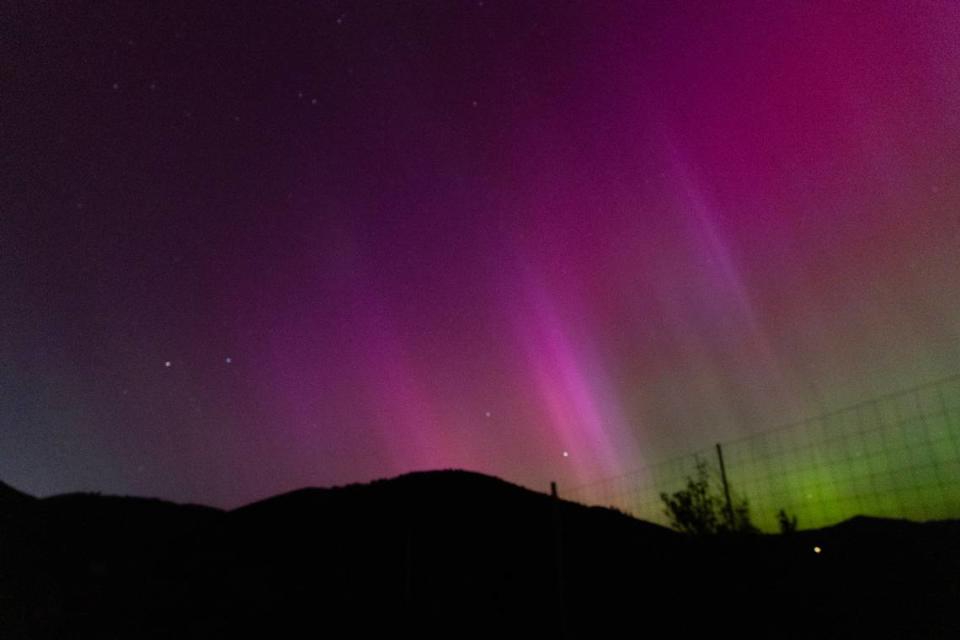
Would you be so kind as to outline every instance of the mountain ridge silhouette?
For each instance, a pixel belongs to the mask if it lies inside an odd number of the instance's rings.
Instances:
[[[443,469],[336,487],[299,489],[228,510],[133,497],[69,494],[39,499],[17,492],[10,509],[0,496],[0,549],[0,635],[5,638],[215,638],[300,636],[304,627],[336,636],[381,635],[409,632],[428,637],[488,637],[499,634],[583,638],[620,636],[624,629],[692,637],[734,628],[736,637],[938,637],[959,628],[952,595],[960,591],[959,522],[922,523],[859,517],[828,528],[789,535],[694,539],[610,509],[576,504],[475,472]]]

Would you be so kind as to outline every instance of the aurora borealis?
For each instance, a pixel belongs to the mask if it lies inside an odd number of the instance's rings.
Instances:
[[[233,505],[299,486],[341,484],[427,468],[464,467],[538,488],[578,485],[960,371],[960,4],[949,2],[554,3],[480,2],[236,3],[229,5],[169,2],[56,6],[13,2],[0,9],[2,172],[0,202],[0,480],[39,495],[81,489]]]

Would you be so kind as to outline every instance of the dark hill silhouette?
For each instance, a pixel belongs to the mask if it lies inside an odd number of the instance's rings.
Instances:
[[[0,482],[0,505],[4,506],[8,504],[15,503],[29,502],[36,499],[35,498],[17,490],[2,482]]]
[[[598,638],[631,635],[690,637],[718,634],[760,638],[890,637],[895,638],[960,637],[956,607],[960,590],[960,522],[918,523],[859,518],[825,529],[788,535],[695,540],[608,509],[583,507],[477,473],[443,470],[330,489],[302,489],[227,512],[154,500],[79,494],[37,500],[26,496],[0,503],[7,520],[0,520],[0,638],[245,638],[318,636],[333,637],[391,637],[409,632],[417,636]]]

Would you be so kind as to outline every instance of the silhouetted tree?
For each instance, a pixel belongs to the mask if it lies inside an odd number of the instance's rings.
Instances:
[[[746,498],[742,498],[730,511],[726,508],[724,499],[713,492],[710,485],[708,462],[696,458],[696,475],[687,477],[686,488],[671,494],[661,493],[661,498],[665,505],[665,513],[674,529],[694,535],[706,535],[722,533],[755,533],[759,531],[750,520],[749,504]]]
[[[781,534],[789,534],[795,532],[797,529],[797,518],[794,514],[791,518],[784,509],[780,509],[777,516],[779,526]]]
[[[710,493],[708,468],[705,461],[696,459],[696,476],[687,478],[686,488],[673,494],[661,493],[661,497],[666,507],[665,512],[669,519],[672,527],[680,531],[696,535],[712,534],[717,532],[719,525],[718,513],[722,506],[720,499]]]
[[[726,523],[728,531],[738,533],[748,533],[753,534],[761,532],[752,522],[750,517],[749,502],[744,496],[734,507],[733,512],[733,522]]]

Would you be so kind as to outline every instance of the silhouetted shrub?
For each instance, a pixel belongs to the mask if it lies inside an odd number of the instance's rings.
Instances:
[[[784,509],[780,509],[777,516],[779,526],[781,534],[789,534],[795,532],[797,529],[797,518],[794,514],[791,518]]]
[[[726,531],[738,533],[748,533],[752,534],[761,532],[752,522],[750,517],[748,500],[743,496],[733,507],[733,521],[725,524],[727,524]]]
[[[696,462],[696,474],[687,478],[686,488],[671,494],[661,493],[661,498],[665,505],[665,512],[673,529],[694,535],[708,535],[722,533],[755,533],[759,531],[750,520],[749,505],[746,498],[741,499],[728,510],[724,499],[712,492],[710,484],[708,463],[698,458]]]

